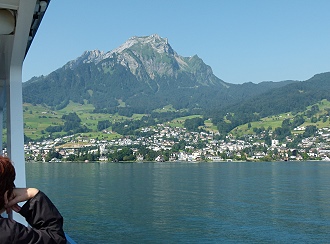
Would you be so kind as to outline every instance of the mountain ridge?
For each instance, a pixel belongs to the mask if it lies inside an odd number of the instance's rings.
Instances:
[[[23,101],[37,104],[45,104],[55,109],[65,107],[70,100],[82,104],[86,102],[93,104],[97,112],[149,113],[156,109],[170,104],[176,109],[187,109],[194,113],[198,110],[202,111],[216,109],[223,109],[231,105],[242,103],[276,88],[282,87],[299,81],[270,82],[234,84],[225,82],[214,75],[211,67],[204,63],[202,59],[196,55],[189,57],[180,56],[170,45],[167,39],[155,34],[150,36],[138,37],[132,37],[117,48],[107,52],[96,50],[86,51],[80,56],[68,62],[63,66],[46,76],[35,77],[23,84]]]
[[[112,65],[111,60],[129,69],[139,80],[148,79],[154,80],[156,76],[167,76],[171,77],[176,76],[178,71],[183,71],[195,74],[202,69],[204,70],[206,76],[203,76],[198,79],[201,85],[207,86],[210,82],[213,85],[219,85],[221,84],[228,88],[228,84],[224,82],[215,76],[210,66],[206,65],[197,55],[190,57],[183,57],[177,54],[170,45],[167,38],[161,38],[159,35],[155,34],[147,37],[130,37],[125,43],[113,50],[106,52],[98,50],[86,51],[78,58],[67,63],[64,67],[73,69],[83,63],[93,63],[97,66],[99,62],[103,62],[103,69],[108,69]]]

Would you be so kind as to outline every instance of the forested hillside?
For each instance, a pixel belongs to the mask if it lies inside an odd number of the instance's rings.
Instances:
[[[273,89],[269,91],[249,99],[244,102],[233,105],[220,110],[210,110],[205,113],[214,119],[213,121],[221,131],[228,132],[239,125],[258,120],[261,118],[266,117],[271,115],[275,115],[287,112],[292,112],[296,113],[305,110],[307,106],[314,104],[324,99],[330,100],[330,72],[318,74],[306,81],[289,84],[283,87]]]
[[[117,113],[129,116],[135,113],[145,113],[149,114],[154,110],[169,105],[178,110],[185,109],[192,114],[208,109],[216,110],[245,100],[261,94],[274,88],[281,87],[295,81],[271,82],[263,82],[259,84],[247,83],[241,85],[226,83],[214,75],[211,68],[207,65],[196,55],[189,57],[183,57],[179,55],[172,49],[167,40],[155,35],[145,37],[134,37],[115,50],[105,53],[97,50],[87,51],[81,56],[46,76],[35,77],[23,84],[23,100],[28,103],[35,104],[44,104],[55,110],[65,108],[70,100],[82,104],[86,103],[91,104],[95,107],[95,112],[108,113]]]
[[[227,133],[237,126],[258,120],[264,117],[289,112],[297,112],[305,110],[307,106],[314,104],[324,99],[329,99],[330,83],[330,73],[317,74],[309,80],[303,81],[263,82],[256,84],[251,82],[242,84],[231,84],[225,82],[214,75],[211,68],[207,65],[196,55],[189,57],[182,57],[173,50],[167,40],[156,35],[142,37],[133,37],[116,49],[106,53],[96,50],[84,52],[81,56],[46,76],[35,77],[23,84],[23,101],[35,105],[44,105],[52,111],[59,111],[65,109],[71,102],[83,105],[91,105],[94,113],[108,114],[131,117],[135,114],[143,115],[144,119],[134,124],[134,128],[140,125],[168,121],[182,116],[197,115],[203,116],[205,120],[209,118],[222,134]],[[127,133],[127,129],[122,129],[123,124],[113,121],[109,121],[114,128]],[[55,125],[47,129],[50,131],[57,130],[61,128]],[[163,112],[164,107],[171,107],[170,111]]]

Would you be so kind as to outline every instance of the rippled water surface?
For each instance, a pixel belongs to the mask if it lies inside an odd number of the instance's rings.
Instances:
[[[65,219],[65,231],[78,243],[281,243],[330,243],[330,162],[286,162],[264,163],[230,163],[32,163],[26,165],[28,185],[38,187],[52,199]]]

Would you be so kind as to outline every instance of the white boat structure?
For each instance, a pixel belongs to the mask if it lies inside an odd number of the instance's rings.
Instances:
[[[330,161],[330,158],[327,156],[326,156],[321,160],[326,161]]]
[[[48,162],[51,163],[58,163],[63,162],[59,159],[57,158],[53,158]]]
[[[3,128],[3,114],[5,109],[7,116],[6,124],[7,130],[7,154],[15,164],[16,176],[15,185],[21,187],[26,187],[26,182],[24,148],[23,108],[22,93],[22,68],[25,57],[30,47],[49,4],[51,0],[0,0],[0,127]],[[16,221],[26,224],[25,220],[19,215],[14,212],[14,217]],[[3,140],[2,142],[3,131],[0,129],[0,150],[3,151]],[[69,237],[70,243],[74,243]]]

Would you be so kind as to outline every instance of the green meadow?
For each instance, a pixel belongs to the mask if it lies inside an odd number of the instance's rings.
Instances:
[[[97,131],[97,126],[99,121],[108,120],[112,122],[118,122],[128,120],[137,120],[142,118],[146,114],[135,114],[131,117],[127,117],[116,114],[93,113],[94,107],[90,104],[79,104],[71,102],[63,109],[55,111],[44,105],[34,105],[26,103],[23,105],[24,113],[24,127],[25,135],[34,140],[42,138],[47,138],[49,134],[45,129],[49,126],[63,125],[65,123],[61,116],[74,112],[81,118],[81,124],[86,126],[92,131],[81,135],[92,138],[111,140],[120,136],[121,135],[111,132],[111,128],[106,132]],[[254,134],[254,128],[264,128],[273,130],[278,127],[281,127],[283,120],[288,119],[292,119],[298,115],[302,115],[306,121],[301,126],[315,125],[319,128],[330,126],[329,119],[325,120],[321,119],[314,121],[306,116],[307,111],[311,109],[312,105],[304,111],[294,114],[290,112],[263,118],[258,121],[252,122],[248,124],[241,125],[232,130],[230,133],[235,136],[241,136],[249,134]],[[330,102],[326,100],[323,100],[316,104],[320,110],[313,115],[315,118],[323,118],[326,117],[330,108]],[[190,115],[192,116],[179,117],[167,122],[166,124],[171,127],[176,127],[183,128],[185,120],[203,116],[199,115]],[[204,124],[201,128],[207,131],[217,132],[217,127],[213,124],[211,120],[205,120]],[[156,112],[162,112],[175,111],[172,106],[169,105]],[[65,132],[60,132],[52,134],[55,136],[61,136],[65,135]]]

